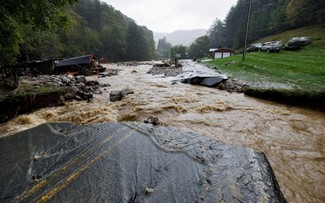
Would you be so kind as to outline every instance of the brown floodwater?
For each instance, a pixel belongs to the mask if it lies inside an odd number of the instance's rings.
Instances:
[[[99,78],[95,76],[87,77],[88,80],[97,80],[101,83],[112,85],[103,89],[103,94],[97,96],[90,102],[68,102],[65,106],[42,109],[33,113],[20,116],[0,126],[0,136],[6,136],[25,129],[47,122],[72,122],[78,124],[105,122],[132,121],[142,122],[149,116],[157,116],[163,125],[175,127],[185,131],[192,131],[216,139],[225,143],[255,148],[265,153],[270,162],[285,198],[290,202],[325,202],[325,113],[302,108],[294,107],[248,97],[243,94],[231,93],[214,88],[178,83],[171,83],[174,78],[164,77],[160,75],[153,76],[146,73],[152,65],[126,66],[119,66],[111,63],[108,68],[121,70],[118,76]],[[109,93],[113,90],[121,90],[125,88],[133,89],[135,93],[127,96],[122,101],[110,102]],[[205,67],[188,62],[187,61],[185,67],[190,67],[198,72],[205,71]]]

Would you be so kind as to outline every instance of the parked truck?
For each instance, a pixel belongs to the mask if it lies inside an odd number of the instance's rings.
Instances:
[[[280,41],[273,41],[269,42],[264,42],[260,48],[260,51],[275,52],[276,52],[280,51],[282,44],[282,42]]]

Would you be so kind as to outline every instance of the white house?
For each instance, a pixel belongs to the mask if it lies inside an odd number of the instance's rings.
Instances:
[[[212,48],[210,49],[209,50],[209,51],[212,57],[215,59],[230,57],[230,56],[235,55],[235,53],[236,51],[229,48]]]

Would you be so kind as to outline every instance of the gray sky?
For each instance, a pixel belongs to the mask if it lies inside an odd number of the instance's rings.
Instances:
[[[224,20],[231,7],[238,1],[236,0],[102,0],[112,6],[117,10],[120,10],[122,13],[135,20],[137,24],[147,26],[147,28],[155,32],[172,32],[176,30],[204,29],[208,29],[212,24],[216,18]]]

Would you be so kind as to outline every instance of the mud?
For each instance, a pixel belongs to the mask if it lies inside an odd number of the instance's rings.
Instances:
[[[160,125],[179,128],[184,131],[197,133],[225,143],[254,148],[264,152],[270,162],[285,198],[290,202],[325,202],[324,190],[325,170],[325,116],[323,112],[252,98],[244,95],[201,86],[185,84],[173,81],[189,75],[206,74],[211,70],[201,65],[190,62],[186,62],[183,67],[183,75],[176,77],[164,77],[160,75],[154,76],[146,73],[152,66],[151,62],[141,64],[136,64],[137,66],[118,64],[112,64],[106,67],[112,69],[120,69],[119,75],[102,78],[95,76],[86,78],[90,80],[97,80],[101,83],[111,85],[102,89],[102,94],[95,95],[93,100],[89,102],[85,101],[68,103],[64,106],[43,109],[30,114],[19,116],[6,124],[0,126],[0,133],[2,137],[47,122],[70,122],[78,124],[100,123],[110,121],[135,121],[142,122],[150,116],[158,117]],[[109,102],[109,92],[126,88],[133,89],[135,93],[126,96],[123,100],[116,102]]]

